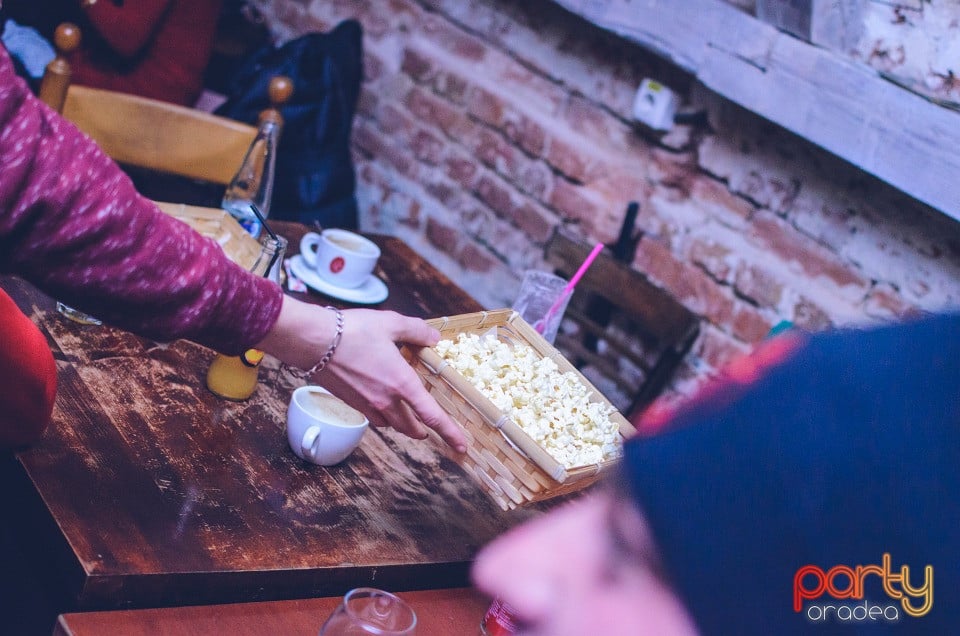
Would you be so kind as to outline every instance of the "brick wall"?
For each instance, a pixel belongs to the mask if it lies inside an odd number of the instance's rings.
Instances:
[[[556,225],[570,225],[587,238],[609,242],[616,237],[628,201],[641,202],[638,226],[644,232],[632,264],[704,318],[701,335],[669,392],[684,394],[700,379],[763,337],[781,319],[813,330],[896,319],[916,312],[956,307],[960,298],[960,226],[826,153],[703,89],[666,61],[594,27],[543,0],[512,2],[496,0],[257,0],[280,40],[313,30],[327,30],[345,18],[359,18],[365,30],[365,81],[353,137],[363,229],[399,235],[488,307],[509,306],[524,269],[542,267],[542,245]],[[629,117],[633,94],[642,77],[654,77],[682,95],[684,110],[708,112],[706,123],[677,127],[663,137],[635,128]]]

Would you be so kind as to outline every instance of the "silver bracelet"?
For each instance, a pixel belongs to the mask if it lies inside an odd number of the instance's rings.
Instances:
[[[344,328],[344,317],[341,310],[332,306],[325,306],[325,308],[334,312],[336,317],[336,332],[326,352],[315,365],[305,372],[305,375],[310,376],[324,369],[333,356],[341,341]]]

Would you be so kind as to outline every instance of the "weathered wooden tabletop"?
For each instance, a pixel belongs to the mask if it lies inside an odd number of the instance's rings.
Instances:
[[[369,430],[358,450],[340,465],[326,469],[300,461],[288,448],[283,425],[289,396],[303,382],[268,357],[261,369],[259,386],[248,402],[236,403],[219,399],[207,390],[203,379],[214,352],[184,340],[161,345],[108,326],[83,326],[59,316],[52,301],[19,279],[6,277],[0,283],[47,334],[59,368],[59,388],[50,431],[40,444],[15,456],[19,524],[29,524],[37,569],[68,601],[60,611],[212,603],[337,595],[354,586],[370,585],[395,591],[467,586],[469,564],[476,551],[491,538],[536,512],[501,512],[438,447],[386,430]],[[374,237],[384,252],[377,273],[388,283],[390,297],[379,306],[426,318],[480,310],[476,302],[397,238]],[[277,223],[293,251],[306,227]],[[313,301],[344,305],[311,292]]]

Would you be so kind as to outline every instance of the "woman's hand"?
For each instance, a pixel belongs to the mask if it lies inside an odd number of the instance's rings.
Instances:
[[[427,427],[433,429],[452,447],[460,452],[466,452],[466,439],[463,432],[440,407],[424,387],[416,373],[399,352],[397,345],[432,346],[439,338],[439,333],[420,319],[404,316],[392,311],[353,309],[344,311],[344,328],[340,343],[326,367],[315,374],[313,379],[365,415],[374,426],[389,426],[413,438],[422,439],[428,435]],[[316,364],[328,349],[336,333],[336,314],[328,309],[284,297],[280,315],[274,326],[258,347],[286,363],[306,369]]]

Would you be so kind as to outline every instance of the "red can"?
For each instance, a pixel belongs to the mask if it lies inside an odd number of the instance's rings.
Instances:
[[[516,614],[508,605],[496,597],[488,609],[480,624],[481,632],[484,636],[509,636],[517,633],[517,630],[515,618]]]

